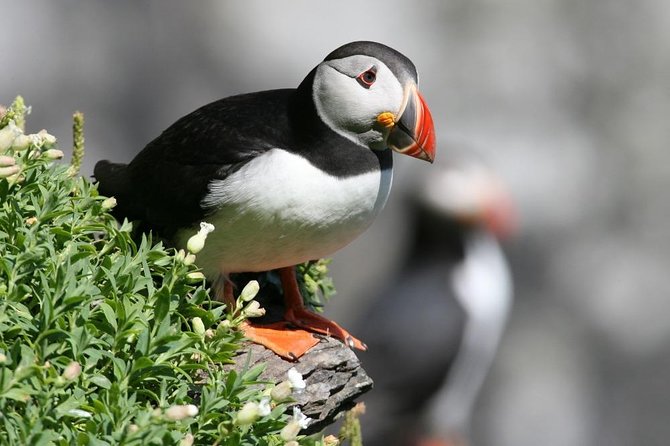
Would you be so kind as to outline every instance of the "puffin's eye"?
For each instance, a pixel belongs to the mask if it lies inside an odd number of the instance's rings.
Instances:
[[[376,71],[374,67],[369,69],[362,73],[356,78],[360,85],[367,89],[372,86],[376,79]]]

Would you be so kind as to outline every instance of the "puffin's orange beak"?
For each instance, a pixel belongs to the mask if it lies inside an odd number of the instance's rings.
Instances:
[[[404,105],[399,114],[400,118],[396,122],[389,135],[388,140],[388,144],[390,148],[397,152],[428,161],[432,163],[435,156],[435,131],[432,117],[427,105],[422,96],[418,91],[416,85],[412,84],[405,89],[405,96]]]

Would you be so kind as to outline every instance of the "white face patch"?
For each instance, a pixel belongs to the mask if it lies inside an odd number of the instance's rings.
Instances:
[[[313,87],[313,97],[317,112],[321,119],[337,133],[362,146],[380,150],[386,148],[384,130],[375,127],[377,116],[384,112],[393,112],[397,117],[403,102],[403,87],[396,77],[384,63],[370,56],[357,55],[341,59],[325,61],[317,67]],[[368,89],[355,78],[373,66],[376,71],[376,79]]]

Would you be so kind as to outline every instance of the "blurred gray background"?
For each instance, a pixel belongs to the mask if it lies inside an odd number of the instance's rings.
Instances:
[[[520,236],[506,245],[516,280],[516,303],[500,354],[476,411],[475,446],[670,445],[670,298],[670,239],[668,235],[670,171],[670,3],[666,0],[534,0],[330,1],[181,1],[1,0],[0,102],[7,104],[20,92],[34,109],[27,124],[31,132],[45,127],[58,137],[64,150],[70,146],[71,113],[78,109],[86,113],[87,175],[101,157],[125,162],[177,118],[214,99],[243,92],[294,86],[331,50],[348,41],[362,39],[382,41],[409,56],[420,70],[422,91],[432,109],[438,135],[438,157],[474,153],[499,172],[513,192],[520,214]],[[364,236],[336,255],[331,269],[339,292],[329,305],[327,314],[347,326],[356,318],[356,309],[398,265],[407,233],[403,194],[430,166],[415,160],[398,158],[393,195],[384,213]]]

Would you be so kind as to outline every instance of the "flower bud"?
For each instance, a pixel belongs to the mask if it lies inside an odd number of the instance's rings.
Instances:
[[[44,151],[42,155],[44,157],[51,160],[62,159],[64,155],[63,151],[62,151],[58,149],[49,149],[45,151]]]
[[[259,282],[255,280],[251,280],[243,289],[240,296],[243,301],[248,302],[252,300],[257,295],[260,288]]]
[[[202,281],[206,278],[205,277],[203,273],[199,271],[194,271],[196,272],[191,272],[186,275],[187,279],[190,283],[197,283]]]
[[[190,253],[195,254],[199,253],[203,249],[205,244],[206,237],[200,233],[198,233],[188,239],[187,244],[187,249]]]
[[[294,440],[284,443],[284,446],[299,446],[299,443],[297,441]]]
[[[210,328],[210,329],[205,330],[204,337],[208,341],[214,338],[215,334],[215,331]]]
[[[300,424],[295,420],[291,420],[280,432],[280,436],[282,440],[287,441],[292,441],[296,439],[301,429]]]
[[[13,157],[4,155],[0,155],[0,167],[5,167],[12,166],[16,164],[16,160]]]
[[[131,424],[128,426],[128,430],[131,434],[135,433],[139,431],[139,426],[136,424]]]
[[[339,446],[340,442],[338,438],[331,434],[323,438],[323,445],[326,446]]]
[[[202,336],[205,332],[205,327],[203,322],[201,318],[199,317],[195,317],[192,319],[192,323],[193,331],[198,334]]]
[[[62,374],[63,378],[69,381],[75,380],[81,373],[81,365],[77,362],[73,361],[67,366]]]
[[[22,151],[28,148],[33,142],[33,138],[29,135],[19,134],[12,143],[11,148],[14,151]]]
[[[218,325],[216,330],[218,334],[222,334],[227,333],[230,329],[232,325],[230,321],[227,319],[223,319]]]
[[[37,133],[37,136],[41,139],[41,143],[42,147],[47,148],[48,148],[54,145],[57,141],[55,137],[47,132],[44,128]]]
[[[324,275],[328,273],[328,267],[326,263],[318,263],[315,267],[316,270],[319,274]]]
[[[16,184],[20,184],[24,182],[26,177],[19,172],[12,175],[6,177],[7,181],[12,185]],[[15,167],[17,166],[13,166],[11,167]],[[0,174],[0,178],[2,177]]]
[[[183,249],[179,249],[174,255],[174,258],[178,261],[184,261],[186,255],[184,250]]]
[[[16,165],[11,165],[13,166],[0,167],[0,179],[3,178],[8,178],[13,176],[19,173],[21,169],[20,166]]]
[[[9,121],[8,125],[0,129],[0,152],[5,152],[10,149],[16,137],[23,133],[15,124],[14,121]]]
[[[292,384],[288,381],[283,381],[277,385],[272,389],[270,394],[272,399],[277,402],[282,402],[286,401],[291,398],[292,392]]]
[[[4,364],[7,360],[7,356],[4,354],[0,353],[0,364]]]
[[[37,223],[38,219],[34,216],[31,217],[27,218],[25,222],[27,224],[25,225],[31,226],[36,223]]]
[[[195,254],[199,253],[204,247],[207,236],[215,229],[213,225],[209,223],[205,222],[200,222],[200,230],[193,236],[188,239],[187,244],[187,249],[190,253]]]
[[[197,257],[193,254],[188,253],[183,259],[183,262],[185,266],[191,265],[195,262],[196,258]]]
[[[102,209],[107,211],[112,209],[117,205],[117,201],[115,197],[109,197],[103,201],[101,205]]]
[[[197,406],[190,404],[186,405],[174,405],[168,408],[165,412],[165,418],[172,421],[177,421],[185,419],[185,418],[194,417],[198,414],[199,410]]]
[[[241,426],[250,425],[252,424],[260,417],[258,404],[254,402],[247,402],[239,411],[236,416],[236,423]]]
[[[244,316],[248,318],[260,317],[266,314],[266,310],[260,307],[260,303],[254,300],[249,303],[243,310]]]
[[[180,446],[192,446],[194,443],[194,438],[193,434],[189,433],[187,433],[181,441],[180,444]]]

